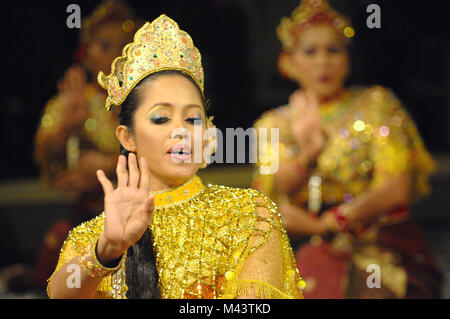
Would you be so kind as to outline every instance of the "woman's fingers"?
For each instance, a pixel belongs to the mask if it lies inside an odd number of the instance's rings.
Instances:
[[[319,116],[319,103],[316,95],[311,93],[307,93],[305,96],[305,101],[307,106],[311,113],[311,115],[318,118]]]
[[[75,78],[76,74],[74,72],[74,68],[72,67],[68,69],[67,76],[66,75],[68,89],[72,91],[77,84],[76,85],[76,80]]]
[[[143,157],[141,157],[140,164],[140,181],[139,188],[143,189],[146,192],[150,191],[149,190],[150,184],[150,180],[148,168],[148,164],[145,158]]]
[[[110,180],[108,179],[103,171],[104,170],[97,170],[96,174],[99,181],[102,186],[105,195],[110,192],[114,190],[114,188]]]
[[[154,201],[155,195],[150,195],[145,201],[145,210],[148,212],[153,212],[154,208]]]
[[[80,66],[76,65],[74,68],[73,76],[74,84],[74,89],[80,91],[83,89],[84,83],[84,72],[82,68]]]
[[[144,221],[146,225],[150,225],[152,221],[152,216],[154,208],[154,195],[151,195],[145,200],[144,205],[144,210],[143,215]]]
[[[140,208],[142,209],[137,210],[135,216],[134,214],[135,219],[139,222],[140,226],[145,226],[146,227],[150,225],[152,221],[153,212],[154,208],[154,195],[147,197],[143,203],[143,207]]]
[[[126,187],[128,183],[128,174],[126,166],[127,159],[126,158],[124,155],[120,155],[118,159],[118,163],[116,169],[117,179],[118,183],[118,187]]]
[[[142,189],[148,192],[149,188],[149,180],[148,165],[145,159],[141,157],[140,166],[138,168],[137,157],[133,152],[128,155],[128,170],[127,167],[127,158],[123,155],[119,156],[117,165],[116,169],[117,179],[117,186],[120,187],[126,187],[126,186],[143,188]]]
[[[304,94],[301,92],[295,92],[292,97],[292,102],[296,111],[299,116],[305,117],[306,113],[309,111]]]
[[[133,153],[129,153],[128,158],[129,177],[128,180],[128,186],[133,187],[138,187],[139,180],[140,176],[138,167],[137,162],[136,155]]]

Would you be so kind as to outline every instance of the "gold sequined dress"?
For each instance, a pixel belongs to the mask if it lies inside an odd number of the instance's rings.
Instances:
[[[298,285],[302,283],[289,240],[282,226],[278,209],[270,199],[254,189],[242,189],[213,185],[204,186],[199,177],[195,176],[186,183],[176,188],[156,193],[155,198],[155,208],[151,227],[157,270],[159,277],[159,290],[161,298],[183,298],[187,299],[210,298],[234,298],[240,295],[245,295],[254,290],[256,296],[264,298],[302,298],[302,293]],[[60,257],[56,270],[73,258],[81,254],[84,248],[97,240],[103,230],[104,214],[97,217],[77,227],[71,231],[61,250]],[[126,261],[117,272],[104,278],[98,287],[96,298],[126,298],[128,291]]]
[[[412,180],[411,195],[413,200],[429,193],[428,177],[436,165],[424,145],[412,119],[392,92],[382,86],[364,87],[355,86],[350,88],[340,97],[319,107],[320,122],[328,139],[308,180],[294,195],[289,196],[291,202],[316,215],[326,210],[344,203],[351,203],[356,196],[369,189],[380,185],[391,176],[407,172],[411,173]],[[307,265],[298,265],[308,285],[304,292],[306,298],[312,296],[320,298],[337,298],[352,295],[349,291],[354,279],[351,274],[359,269],[363,279],[367,276],[366,268],[371,264],[383,265],[381,279],[384,289],[383,296],[398,297],[405,297],[409,291],[408,279],[419,276],[423,278],[428,274],[435,272],[435,264],[424,243],[420,229],[409,224],[408,215],[409,211],[407,207],[380,214],[380,218],[368,230],[357,236],[351,233],[341,232],[330,238],[311,237],[312,246],[321,246],[310,256],[318,256],[307,259],[312,273],[306,272]],[[276,202],[283,194],[278,194],[274,186],[274,174],[262,175],[259,169],[262,164],[267,165],[279,155],[280,162],[293,157],[300,151],[294,142],[290,131],[289,120],[294,114],[294,109],[289,106],[283,106],[266,112],[255,123],[255,128],[279,128],[279,153],[273,151],[271,143],[264,144],[263,152],[254,174],[253,187],[261,191]],[[423,266],[431,271],[425,270],[418,275],[409,269]],[[426,285],[437,286],[434,279],[438,277],[433,274]],[[333,288],[327,284],[336,280],[335,294],[329,295]],[[298,261],[305,258],[300,251],[296,255]],[[425,295],[435,295],[432,288]],[[321,259],[326,254],[330,259]],[[337,258],[346,254],[350,257]],[[372,288],[371,292],[381,291]]]

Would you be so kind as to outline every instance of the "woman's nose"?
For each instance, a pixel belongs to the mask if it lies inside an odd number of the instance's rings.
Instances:
[[[177,127],[173,129],[171,133],[171,139],[181,140],[186,139],[188,139],[190,135],[190,133],[188,129],[183,127]]]
[[[330,57],[328,53],[322,51],[318,53],[316,57],[316,63],[319,65],[327,65],[329,63],[330,59]]]

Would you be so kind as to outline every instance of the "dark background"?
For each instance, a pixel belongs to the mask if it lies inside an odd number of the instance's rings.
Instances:
[[[368,85],[377,84],[389,87],[397,94],[415,119],[426,144],[432,152],[442,152],[450,148],[450,108],[449,103],[450,73],[449,26],[447,22],[450,5],[449,0],[400,0],[378,1],[340,0],[329,2],[339,11],[344,13],[352,19],[356,32],[351,49],[352,61],[352,71],[347,83]],[[189,33],[202,54],[205,70],[206,94],[212,101],[212,112],[215,116],[215,123],[219,128],[238,127],[248,128],[262,112],[286,102],[289,95],[296,87],[294,83],[283,80],[277,73],[276,59],[281,47],[274,31],[282,16],[288,16],[299,0],[243,0],[167,1],[128,1],[143,20],[151,21],[163,12],[178,22],[181,28]],[[18,1],[7,3],[2,9],[3,26],[2,49],[4,55],[2,68],[4,84],[1,96],[0,118],[3,155],[0,160],[0,179],[37,176],[38,171],[32,160],[33,139],[43,107],[50,97],[56,94],[56,83],[73,61],[72,56],[78,40],[78,29],[69,29],[66,25],[66,6],[74,1],[41,2],[33,1]],[[381,29],[369,29],[366,25],[366,6],[371,3],[380,4],[382,21]],[[75,1],[80,5],[82,16],[87,16],[99,1]]]
[[[443,296],[450,299],[450,234],[449,230],[450,222],[450,83],[449,0],[330,0],[333,7],[351,18],[356,34],[351,44],[352,70],[347,84],[382,85],[394,90],[414,119],[426,145],[438,161],[439,170],[431,179],[433,195],[412,207],[412,213],[421,224],[445,276]],[[33,139],[45,104],[56,92],[56,82],[73,62],[73,54],[78,42],[79,30],[66,27],[66,8],[71,2],[80,5],[82,17],[87,16],[100,1],[14,1],[2,2],[1,10],[2,87],[0,98],[0,129],[2,155],[0,159],[0,267],[16,262],[32,263],[46,227],[68,210],[68,203],[56,200],[53,195],[37,188],[38,170],[33,161]],[[143,20],[151,21],[163,13],[178,22],[180,28],[188,32],[201,52],[205,73],[205,88],[207,97],[212,101],[211,112],[219,129],[242,127],[246,129],[265,111],[285,103],[296,85],[281,78],[277,71],[276,60],[281,48],[275,30],[281,18],[290,14],[300,0],[235,0],[185,1],[179,0],[151,1],[129,1],[131,5]],[[376,2],[381,8],[381,29],[370,29],[365,25],[368,14],[365,7]]]

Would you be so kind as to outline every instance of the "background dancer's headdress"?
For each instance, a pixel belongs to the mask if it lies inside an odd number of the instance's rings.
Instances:
[[[123,31],[127,33],[135,32],[138,26],[142,23],[131,8],[124,2],[119,0],[105,0],[95,7],[92,13],[87,17],[82,20],[81,35],[81,42],[89,42],[93,33],[101,26],[108,23],[115,22],[121,23]]]
[[[131,91],[142,79],[151,74],[165,70],[178,70],[184,73],[193,79],[200,89],[203,95],[204,85],[204,76],[200,52],[194,45],[192,40],[188,33],[179,29],[178,24],[167,16],[163,14],[151,23],[147,22],[136,32],[133,42],[126,45],[123,50],[122,56],[118,57],[113,61],[110,74],[106,76],[103,72],[99,72],[98,77],[98,81],[103,88],[108,91],[105,108],[109,110],[112,105],[121,105]]]
[[[284,51],[291,51],[299,32],[312,25],[320,23],[328,23],[334,27],[339,32],[349,38],[353,37],[355,32],[351,25],[350,20],[337,12],[330,6],[326,0],[302,0],[299,6],[293,10],[290,18],[285,17],[281,19],[281,23],[277,28],[277,35],[282,44]]]

